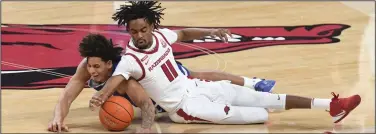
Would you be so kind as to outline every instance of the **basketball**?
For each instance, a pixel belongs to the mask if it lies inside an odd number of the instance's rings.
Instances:
[[[130,125],[132,120],[134,116],[134,112],[132,104],[126,99],[120,96],[111,96],[101,107],[100,111],[99,112],[99,118],[101,123],[107,130],[112,131],[122,131]]]

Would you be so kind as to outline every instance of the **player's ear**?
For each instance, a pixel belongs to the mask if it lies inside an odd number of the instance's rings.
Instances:
[[[108,60],[106,63],[107,68],[112,68],[113,65],[112,60]]]
[[[156,30],[154,29],[154,25],[152,24],[150,24],[151,31],[152,31]]]

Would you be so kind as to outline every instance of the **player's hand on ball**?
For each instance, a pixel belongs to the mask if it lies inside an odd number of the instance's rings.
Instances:
[[[99,107],[109,98],[103,94],[103,93],[99,91],[95,93],[92,97],[89,103],[89,107],[93,112],[97,106],[98,107]]]
[[[50,122],[48,126],[48,131],[55,132],[60,132],[65,131],[63,132],[68,132],[68,127],[65,125],[60,117],[54,117],[53,121]]]
[[[228,41],[228,36],[227,36],[228,34],[231,38],[232,36],[232,35],[230,31],[231,30],[225,29],[215,29],[211,31],[210,36],[213,38],[215,38],[215,36],[219,37],[222,41],[227,43]]]

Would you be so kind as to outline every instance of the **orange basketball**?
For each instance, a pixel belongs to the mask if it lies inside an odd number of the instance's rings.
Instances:
[[[130,125],[132,120],[133,120],[134,115],[134,111],[131,103],[126,99],[120,96],[111,96],[101,107],[100,111],[99,112],[99,117],[100,121],[105,128],[111,131],[122,131]]]

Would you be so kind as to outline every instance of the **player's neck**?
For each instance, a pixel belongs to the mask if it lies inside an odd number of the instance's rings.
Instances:
[[[153,40],[146,46],[148,47],[141,49],[144,50],[149,50],[153,45]],[[139,47],[139,49],[140,49],[140,48]]]
[[[147,47],[144,49],[150,49],[151,45],[152,47],[153,41],[150,42],[152,43],[149,43]]]
[[[148,47],[142,48],[141,48],[134,44],[136,44],[133,40],[133,46],[141,50],[147,50],[151,48],[152,45],[153,47],[153,41],[154,43],[153,39],[147,46]]]

